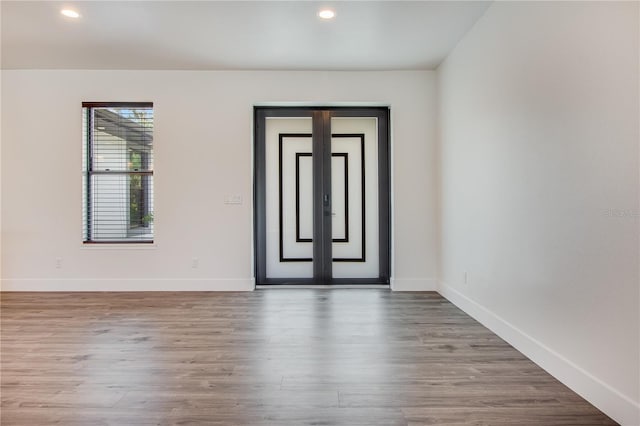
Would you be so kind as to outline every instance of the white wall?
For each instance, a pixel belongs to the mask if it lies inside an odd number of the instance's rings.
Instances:
[[[204,289],[246,290],[252,288],[252,106],[260,102],[304,102],[318,104],[345,102],[390,104],[392,116],[394,219],[393,273],[395,289],[436,289],[435,126],[435,72],[234,72],[134,71],[2,71],[2,196],[3,290],[163,290]],[[81,243],[81,147],[82,142],[81,101],[154,101],[155,114],[155,215],[156,247],[148,249],[83,247]],[[241,205],[224,205],[224,196],[239,193],[245,202]],[[192,257],[199,258],[199,268],[192,269]],[[62,258],[62,268],[56,268],[56,258]]]
[[[439,68],[439,93],[441,185],[441,292],[493,329],[542,366],[619,422],[637,426],[640,396],[639,339],[639,102],[639,60],[638,3],[584,2],[499,2],[494,3]]]

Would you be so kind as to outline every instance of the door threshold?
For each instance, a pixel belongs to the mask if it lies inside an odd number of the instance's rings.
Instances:
[[[256,285],[255,288],[257,290],[262,290],[269,289],[267,290],[278,289],[386,289],[390,289],[390,286],[386,284],[344,284],[324,285],[302,284],[271,284],[269,285]]]

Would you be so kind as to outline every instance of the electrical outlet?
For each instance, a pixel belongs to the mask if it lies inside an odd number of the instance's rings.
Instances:
[[[195,258],[192,258],[191,266],[193,269],[197,269],[199,266],[199,259],[197,257],[193,257]]]
[[[55,267],[56,269],[60,269],[62,268],[62,264],[63,260],[61,257],[57,257],[55,260]]]
[[[242,204],[243,200],[242,201],[242,196],[238,194],[234,194],[232,195],[226,195],[224,198],[224,204],[233,204],[238,205]]]

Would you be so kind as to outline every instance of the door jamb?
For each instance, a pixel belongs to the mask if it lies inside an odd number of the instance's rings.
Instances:
[[[253,184],[253,250],[255,281],[256,286],[269,285],[337,285],[354,284],[358,285],[375,284],[389,285],[391,276],[392,243],[391,226],[391,189],[390,110],[388,106],[278,106],[256,105],[252,108],[254,113],[253,168],[254,175]],[[314,262],[314,278],[266,278],[266,211],[265,132],[264,125],[266,117],[314,117],[313,140],[313,153],[323,143],[324,133],[330,132],[330,117],[378,117],[378,159],[379,245],[379,278],[331,278],[331,270],[332,262]],[[318,183],[314,173],[314,238],[319,237],[318,232],[326,232],[327,227],[331,229],[331,216],[324,216],[323,209],[316,208],[317,203],[323,203],[323,195],[330,194],[331,182],[329,174],[321,173],[326,178]],[[315,244],[314,249],[314,258],[326,259],[331,253],[331,244]],[[326,150],[328,155],[314,156],[323,169],[327,167],[327,161],[331,161],[330,151]],[[327,114],[323,126],[318,124],[317,116]],[[318,167],[314,161],[314,167]]]

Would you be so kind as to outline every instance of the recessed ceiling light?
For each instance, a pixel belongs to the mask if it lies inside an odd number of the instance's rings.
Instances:
[[[80,16],[80,15],[77,11],[70,9],[63,9],[62,11],[61,9],[61,14],[67,17],[72,18],[79,18]]]
[[[320,18],[328,20],[329,19],[333,19],[336,15],[335,11],[331,9],[323,9],[318,12],[318,15]]]

